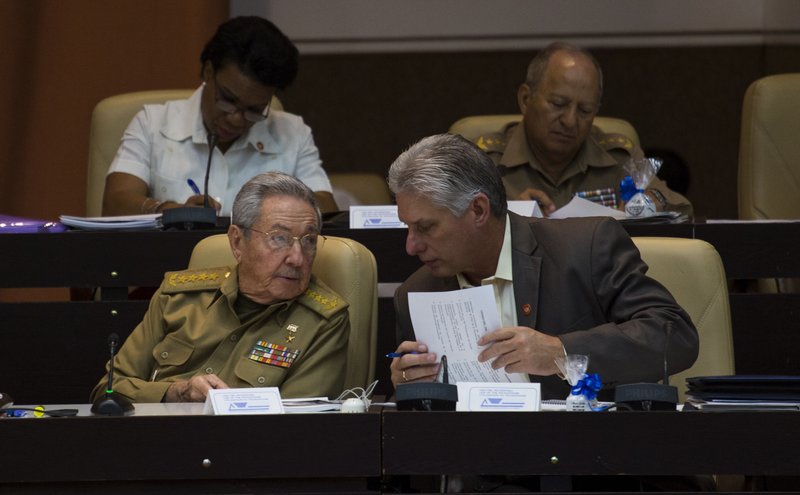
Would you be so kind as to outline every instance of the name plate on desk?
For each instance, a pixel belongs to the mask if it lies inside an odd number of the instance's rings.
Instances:
[[[244,415],[267,414],[283,414],[284,411],[278,387],[264,387],[262,388],[250,388],[216,389],[209,390],[203,411],[206,415]]]
[[[459,400],[456,407],[456,411],[539,411],[541,407],[541,385],[537,383],[496,383],[474,382],[457,382]]]
[[[387,228],[407,228],[407,225],[399,220],[396,205],[376,205],[372,206],[350,206],[350,229]]]

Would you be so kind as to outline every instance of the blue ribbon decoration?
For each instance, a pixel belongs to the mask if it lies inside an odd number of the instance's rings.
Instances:
[[[634,183],[630,175],[626,175],[620,183],[620,198],[622,201],[627,203],[633,196],[637,191]]]
[[[583,395],[588,400],[592,400],[596,399],[598,391],[602,388],[602,381],[597,373],[583,375],[585,376],[575,385],[571,387],[571,395]]]

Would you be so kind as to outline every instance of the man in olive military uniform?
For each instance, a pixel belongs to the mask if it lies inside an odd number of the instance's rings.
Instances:
[[[523,117],[522,122],[510,124],[503,133],[480,136],[475,143],[489,154],[500,169],[509,199],[536,200],[546,215],[567,204],[577,193],[608,206],[620,206],[620,182],[627,174],[622,165],[630,158],[643,158],[643,152],[628,138],[618,134],[605,134],[592,124],[599,109],[603,90],[602,71],[596,59],[586,50],[564,43],[552,43],[539,52],[529,65],[526,80],[518,89],[518,101]],[[692,206],[685,197],[669,189],[663,181],[655,177],[645,192],[653,201],[658,211],[669,210],[692,215]]]
[[[321,215],[312,191],[296,178],[275,171],[254,177],[237,194],[233,208],[233,220],[227,234],[236,262],[234,266],[167,273],[161,286],[152,299],[146,315],[121,348],[114,362],[114,390],[135,402],[203,402],[209,389],[236,387],[279,387],[283,397],[321,396],[336,397],[341,393],[345,376],[346,348],[350,329],[347,302],[310,273],[318,245],[324,241],[320,235]],[[104,394],[106,381],[104,377],[93,390],[92,398]]]

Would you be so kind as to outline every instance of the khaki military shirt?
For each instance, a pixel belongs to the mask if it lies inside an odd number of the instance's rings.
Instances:
[[[490,155],[501,171],[508,198],[515,199],[526,189],[531,188],[542,190],[552,199],[557,208],[564,206],[579,192],[591,193],[604,189],[613,189],[617,204],[620,199],[620,182],[627,174],[622,166],[630,157],[641,158],[644,152],[629,139],[621,134],[604,134],[598,127],[593,127],[586,141],[574,158],[568,165],[559,179],[555,181],[547,175],[531,151],[522,125],[515,123],[508,126],[503,133],[480,136],[475,143]],[[659,190],[667,202],[666,209],[692,215],[691,203],[683,196],[669,189],[665,183],[656,177],[647,188]]]
[[[215,374],[232,388],[251,387],[279,387],[282,397],[337,396],[342,392],[345,374],[347,345],[350,328],[347,304],[342,297],[313,277],[306,292],[296,299],[265,306],[241,322],[233,307],[238,295],[237,267],[167,272],[161,286],[153,297],[143,321],[136,327],[115,358],[114,390],[136,402],[161,402],[171,382],[185,380],[200,374]],[[104,392],[108,379],[104,377],[94,389],[92,396],[97,397]]]

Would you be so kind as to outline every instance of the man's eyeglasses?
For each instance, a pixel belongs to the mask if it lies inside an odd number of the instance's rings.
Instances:
[[[244,119],[251,123],[255,123],[263,121],[268,117],[271,105],[272,99],[270,101],[261,112],[256,111],[254,110],[241,108],[233,101],[220,92],[219,85],[215,75],[214,79],[215,93],[215,106],[223,112],[230,115],[241,112]]]
[[[314,254],[318,248],[321,248],[326,238],[320,234],[312,233],[301,236],[293,236],[288,232],[284,230],[278,229],[266,232],[251,228],[243,227],[248,230],[259,233],[265,236],[267,245],[274,251],[284,251],[290,249],[296,240],[298,242],[304,254],[309,255]]]

